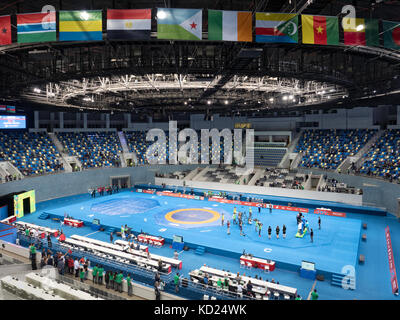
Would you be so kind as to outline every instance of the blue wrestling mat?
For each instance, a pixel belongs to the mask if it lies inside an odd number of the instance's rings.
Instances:
[[[263,225],[260,237],[253,224],[248,224],[244,218],[243,231],[244,236],[240,235],[239,226],[232,223],[232,217],[234,206],[248,218],[249,207],[200,200],[179,198],[128,191],[124,191],[116,194],[93,198],[89,197],[74,202],[62,200],[60,206],[54,206],[45,211],[54,216],[64,217],[64,212],[77,219],[90,223],[95,219],[99,219],[101,225],[118,229],[126,224],[136,232],[144,231],[150,234],[162,236],[169,241],[176,235],[183,236],[184,242],[192,247],[203,246],[208,251],[227,256],[238,257],[245,250],[258,257],[271,259],[277,261],[277,266],[297,271],[303,259],[315,263],[317,270],[329,273],[340,273],[346,265],[356,266],[358,255],[359,240],[361,236],[361,220],[357,219],[323,216],[322,220],[323,230],[318,230],[318,215],[311,213],[304,215],[310,226],[314,231],[314,243],[310,239],[309,232],[302,238],[294,237],[297,231],[296,212],[285,211],[274,209],[271,214],[268,209],[261,209],[261,213],[253,209],[253,217],[259,220]],[[267,231],[269,225],[274,231],[277,225],[282,229],[283,223],[287,228],[287,234],[286,239],[273,237],[268,240]],[[227,234],[226,220],[231,220],[230,236]],[[224,214],[225,225],[220,220]]]

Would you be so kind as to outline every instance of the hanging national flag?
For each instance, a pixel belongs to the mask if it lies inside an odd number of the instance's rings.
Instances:
[[[6,111],[6,106],[4,105],[0,105],[0,111]]]
[[[298,43],[298,17],[296,14],[280,13],[266,13],[256,12],[256,42],[273,42],[294,43]]]
[[[16,107],[14,106],[7,106],[7,112],[12,113],[16,113]]]
[[[149,40],[151,35],[151,9],[134,9],[122,10],[109,9],[107,12],[107,38],[111,40]]]
[[[0,45],[5,45],[10,44],[12,43],[11,36],[11,21],[10,16],[0,16]]]
[[[202,40],[202,9],[180,9],[158,8],[157,11],[157,38],[160,39],[194,40]]]
[[[90,11],[59,11],[59,41],[88,41],[93,40],[95,41],[102,40],[102,10],[94,10]]]
[[[208,10],[208,40],[229,41],[252,42],[252,12],[234,11]]]
[[[55,11],[45,13],[40,13],[18,14],[17,17],[17,27],[18,43],[46,42],[56,41],[56,15]]]
[[[344,44],[347,45],[378,46],[379,46],[379,21],[374,19],[354,18],[342,18],[342,24],[344,32]]]
[[[384,21],[382,21],[383,25],[384,45],[384,47],[394,49],[400,50],[400,22]]]
[[[307,44],[330,45],[339,45],[339,32],[338,17],[317,16],[307,15],[302,15],[302,31],[303,43]]]

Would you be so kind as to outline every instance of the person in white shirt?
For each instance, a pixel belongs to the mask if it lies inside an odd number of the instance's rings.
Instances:
[[[79,276],[79,272],[80,266],[78,259],[75,259],[74,263],[75,277],[78,277]]]
[[[240,297],[242,297],[242,285],[239,283],[238,282],[237,288],[237,292]]]

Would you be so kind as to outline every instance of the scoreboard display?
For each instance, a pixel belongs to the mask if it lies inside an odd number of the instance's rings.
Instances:
[[[0,115],[0,129],[26,129],[26,116],[22,116],[14,115],[16,116],[6,115]]]

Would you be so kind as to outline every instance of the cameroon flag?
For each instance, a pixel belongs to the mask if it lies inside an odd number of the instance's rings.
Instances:
[[[318,16],[306,15],[302,15],[302,31],[303,43],[307,44],[330,45],[339,45],[339,26],[337,17]]]
[[[379,21],[374,19],[354,18],[342,18],[342,24],[344,32],[344,44],[347,45],[378,46],[379,46]]]
[[[384,47],[394,49],[400,50],[400,22],[384,21],[382,21],[383,25],[384,43]]]

